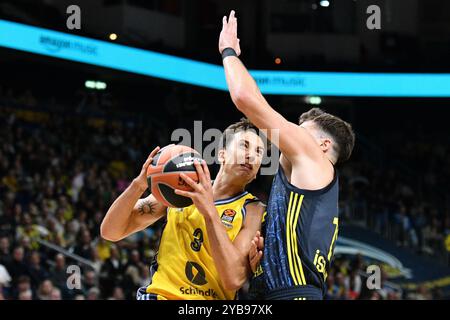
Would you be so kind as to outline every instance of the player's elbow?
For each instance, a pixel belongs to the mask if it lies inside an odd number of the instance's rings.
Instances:
[[[226,290],[232,291],[236,291],[240,289],[243,286],[245,282],[245,278],[243,279],[233,276],[235,277],[231,277],[225,281],[224,282],[223,284]]]
[[[254,105],[255,96],[250,92],[244,88],[237,88],[231,92],[231,97],[233,102],[239,111],[243,112],[244,114],[249,111],[249,110],[253,104]]]
[[[240,271],[240,267],[235,269],[230,269],[231,272],[227,272],[224,276],[223,281],[224,288],[231,291],[236,291],[240,289],[244,284],[247,279],[246,269],[245,268],[241,270]]]
[[[112,232],[111,231],[109,227],[103,222],[100,227],[100,234],[103,239],[109,241],[113,242],[117,242],[121,240],[122,238]]]

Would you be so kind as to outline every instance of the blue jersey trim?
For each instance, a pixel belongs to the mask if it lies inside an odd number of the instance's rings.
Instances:
[[[246,206],[249,204],[256,202],[261,202],[258,198],[254,197],[256,198],[250,199],[245,200],[244,204],[241,211],[242,211],[243,216],[243,220],[245,220],[246,214],[247,213],[246,210]]]
[[[217,200],[213,203],[216,205],[220,205],[230,203],[237,200],[242,197],[248,194],[248,193],[249,192],[245,191],[236,196],[228,198]]]

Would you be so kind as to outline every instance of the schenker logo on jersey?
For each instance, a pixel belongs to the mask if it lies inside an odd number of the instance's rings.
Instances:
[[[185,273],[188,280],[193,284],[201,286],[207,284],[206,275],[205,270],[198,264],[191,261],[187,261],[185,268]],[[206,297],[212,297],[216,300],[218,298],[217,293],[212,289],[203,290],[191,286],[189,287],[180,287],[180,292],[184,295],[200,295]]]

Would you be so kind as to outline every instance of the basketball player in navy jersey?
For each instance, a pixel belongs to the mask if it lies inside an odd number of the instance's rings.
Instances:
[[[353,149],[355,138],[351,125],[339,118],[315,108],[301,115],[298,125],[287,120],[270,106],[262,95],[256,83],[238,57],[241,51],[237,34],[237,19],[233,10],[228,17],[224,17],[219,42],[219,50],[222,55],[226,78],[231,98],[238,110],[245,114],[259,129],[268,129],[268,138],[277,145],[281,152],[279,169],[274,178],[264,219],[264,247],[261,262],[262,272],[251,286],[259,288],[262,296],[252,296],[253,298],[302,300],[309,299],[322,299],[326,291],[325,283],[338,233],[338,176],[334,166],[349,159]],[[273,141],[275,136],[276,130],[279,141]]]

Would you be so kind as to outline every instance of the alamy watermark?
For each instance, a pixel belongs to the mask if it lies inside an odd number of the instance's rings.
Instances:
[[[261,163],[260,175],[273,175],[277,172],[279,163],[279,152],[276,146],[279,145],[279,129],[260,129],[258,133],[246,137],[247,143],[251,146],[255,146],[260,145],[262,140],[264,147],[262,155],[255,154],[254,151],[248,153],[238,152],[235,153],[229,164],[243,164],[248,163],[253,165]],[[179,128],[173,131],[170,139],[172,143],[188,146],[198,151],[208,165],[215,164],[220,164],[218,154],[221,149],[220,142],[224,133],[218,129],[212,128],[203,131],[202,121],[194,121],[194,130],[192,135],[190,131],[183,128]],[[233,141],[235,134],[234,132],[226,132],[225,137],[226,141]],[[270,138],[270,143],[267,143],[267,137]],[[253,155],[249,157],[248,154]]]
[[[380,30],[381,28],[381,10],[379,6],[377,5],[371,5],[367,7],[366,13],[371,15],[367,18],[366,25],[369,30]]]
[[[80,290],[81,288],[81,270],[79,266],[77,265],[69,265],[67,268],[66,273],[69,274],[66,281],[66,285],[68,289],[73,290],[75,289]]]
[[[81,10],[79,6],[77,5],[71,5],[67,7],[66,12],[66,13],[71,15],[66,19],[66,25],[69,30],[73,30],[75,29],[80,30],[81,28]]]
[[[366,285],[368,289],[373,290],[380,290],[381,288],[381,270],[379,266],[377,265],[369,265],[366,270],[366,272],[368,275],[368,277],[366,281]]]

